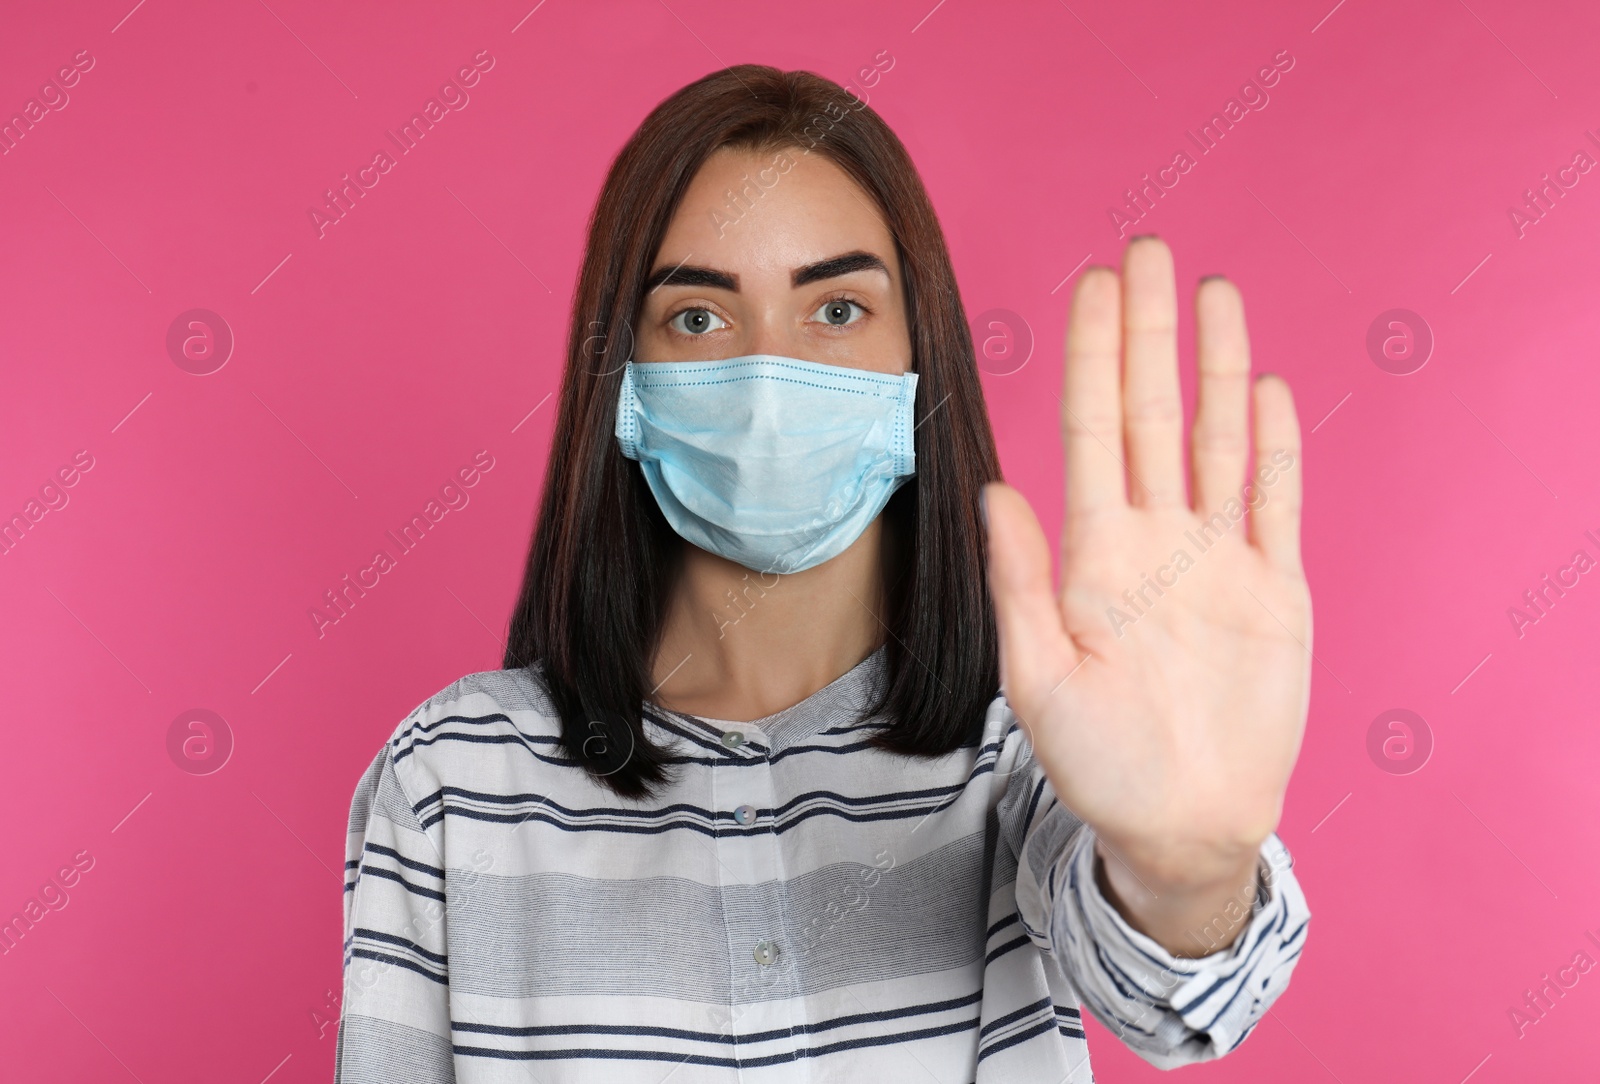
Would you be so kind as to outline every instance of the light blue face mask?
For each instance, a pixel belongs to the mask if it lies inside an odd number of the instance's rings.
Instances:
[[[667,522],[687,541],[756,572],[800,572],[833,558],[854,542],[915,470],[913,405],[917,374],[889,375],[771,355],[752,355],[722,361],[686,363],[628,363],[623,374],[615,431],[623,455],[638,461]]]

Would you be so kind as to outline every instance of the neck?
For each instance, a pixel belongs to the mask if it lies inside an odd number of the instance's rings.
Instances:
[[[883,529],[881,516],[842,554],[809,570],[785,575],[754,572],[686,543],[681,574],[668,604],[660,647],[653,663],[653,681],[659,685],[652,699],[670,709],[719,720],[750,721],[768,716],[802,701],[863,661],[884,638]]]

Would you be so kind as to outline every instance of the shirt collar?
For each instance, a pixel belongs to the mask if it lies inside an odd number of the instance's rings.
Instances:
[[[653,709],[718,737],[729,731],[742,731],[747,740],[775,751],[822,731],[852,729],[871,721],[862,717],[887,678],[886,647],[880,646],[844,674],[799,702],[777,712],[749,721],[723,720],[671,711],[658,707]]]

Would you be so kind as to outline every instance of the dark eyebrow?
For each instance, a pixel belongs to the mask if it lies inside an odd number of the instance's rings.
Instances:
[[[674,285],[697,286],[723,289],[732,292],[738,292],[738,276],[713,268],[680,264],[675,267],[662,268],[651,275],[644,285],[645,292],[648,293],[663,285]]]
[[[837,277],[864,270],[877,270],[889,277],[888,268],[880,257],[866,251],[856,251],[823,260],[797,269],[792,274],[792,285],[798,287],[823,279]]]
[[[644,287],[646,294],[664,285],[696,286],[721,289],[737,293],[739,288],[739,276],[710,267],[681,264],[657,270],[646,280]],[[856,251],[816,262],[794,270],[791,275],[792,286],[799,287],[817,281],[866,270],[878,270],[888,277],[888,268],[880,257],[864,251]]]

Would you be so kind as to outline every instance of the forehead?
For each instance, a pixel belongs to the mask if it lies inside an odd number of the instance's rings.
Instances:
[[[775,151],[721,149],[710,156],[692,181],[663,240],[656,266],[669,266],[686,260],[742,274],[780,274],[786,283],[790,270],[849,251],[864,250],[880,255],[897,272],[896,248],[885,220],[871,197],[825,156],[793,147]]]

